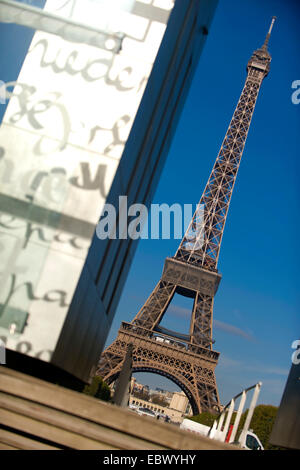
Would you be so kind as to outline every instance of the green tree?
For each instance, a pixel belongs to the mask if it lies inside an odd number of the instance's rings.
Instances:
[[[149,392],[146,391],[142,389],[140,390],[134,390],[132,393],[133,396],[142,400],[149,401],[150,397]]]
[[[91,384],[85,386],[83,390],[83,393],[104,401],[110,401],[111,395],[110,389],[108,385],[103,380],[100,376],[94,376],[92,380]]]
[[[151,402],[155,404],[159,405],[163,407],[167,407],[168,406],[168,402],[164,397],[159,395],[160,394],[155,394],[151,396]]]
[[[211,427],[216,419],[218,415],[207,412],[203,412],[203,413],[196,415],[192,417],[187,417],[190,419],[204,425],[209,426]]]
[[[270,436],[275,420],[278,409],[277,407],[270,405],[259,405],[255,408],[250,425],[250,429],[258,436],[261,441],[263,445],[265,450],[280,450],[281,448],[273,446],[269,443]],[[248,411],[247,409],[242,415],[238,430],[241,431],[246,419]]]

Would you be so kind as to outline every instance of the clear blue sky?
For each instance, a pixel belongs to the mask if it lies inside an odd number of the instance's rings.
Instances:
[[[269,49],[272,56],[270,75],[264,80],[258,100],[233,195],[222,244],[219,267],[223,277],[215,299],[213,336],[216,341],[214,347],[221,353],[216,375],[221,402],[225,404],[243,388],[259,381],[263,382],[259,403],[279,405],[291,363],[291,343],[300,336],[299,301],[299,147],[300,105],[291,104],[292,81],[300,80],[299,41],[300,2],[289,0],[220,0],[205,47],[168,156],[153,203],[194,203],[199,200],[241,92],[246,76],[246,64],[254,49],[261,47],[273,15],[278,16],[271,37]],[[131,321],[151,292],[160,277],[165,257],[175,254],[178,240],[140,240],[108,339],[107,346],[115,337],[121,321]],[[172,309],[164,324],[175,330],[187,331],[189,320],[182,310]],[[157,374],[136,374],[137,380],[154,387],[159,386],[176,390],[175,385]],[[175,305],[187,308],[185,303],[175,298]]]

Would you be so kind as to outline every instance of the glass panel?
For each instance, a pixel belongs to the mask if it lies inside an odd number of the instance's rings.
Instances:
[[[33,13],[32,8],[42,11],[51,13],[52,15],[59,16],[67,20],[72,20],[76,22],[108,32],[121,31],[122,26],[122,22],[126,22],[126,14],[131,12],[135,0],[48,0],[46,3],[45,0],[1,0],[2,5],[6,7],[7,15],[11,15],[10,20],[15,22],[24,21],[27,15],[26,11]],[[18,5],[18,9],[14,8]],[[23,11],[19,8],[22,7]]]
[[[4,83],[1,95],[8,101],[0,130],[0,336],[9,348],[46,360],[50,360],[68,311],[100,214],[118,167],[119,162],[164,33],[169,11],[164,12],[150,4],[130,14],[133,1],[84,1],[85,7],[91,18],[95,15],[92,5],[99,7],[118,5],[114,15],[119,18],[119,11],[123,11],[125,37],[121,53],[76,42],[71,42],[55,35],[39,31],[35,33],[16,82]],[[60,13],[64,11],[78,20],[83,2],[49,1],[45,4]],[[11,3],[4,0],[0,2],[2,13],[4,4]],[[124,189],[116,188],[121,195]],[[39,6],[35,1],[29,5]]]
[[[122,48],[123,31],[130,15],[135,0],[56,0],[40,1],[0,0],[0,21],[5,22],[11,22],[45,32],[56,34],[70,41],[81,42],[117,52]]]

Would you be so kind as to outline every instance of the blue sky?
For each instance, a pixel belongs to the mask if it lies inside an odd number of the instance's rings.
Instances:
[[[177,129],[153,203],[182,204],[195,203],[199,200],[240,95],[246,76],[246,64],[253,51],[262,45],[273,15],[277,16],[269,46],[272,59],[270,75],[264,80],[258,99],[234,191],[224,234],[218,268],[223,277],[215,299],[213,336],[215,340],[215,349],[221,353],[216,375],[221,402],[225,404],[242,389],[259,381],[263,382],[259,403],[279,405],[291,363],[291,343],[300,336],[299,303],[299,252],[298,248],[299,218],[299,140],[300,106],[292,103],[292,82],[300,78],[299,53],[299,35],[300,3],[296,1],[268,0],[220,0],[196,74]],[[165,257],[175,253],[179,240],[140,240],[108,339],[107,346],[115,338],[121,321],[131,321],[147,298],[161,275]],[[187,330],[189,321],[187,301],[176,297],[163,324],[177,331]],[[157,374],[136,374],[136,379],[153,387],[160,386],[173,390],[177,387]]]

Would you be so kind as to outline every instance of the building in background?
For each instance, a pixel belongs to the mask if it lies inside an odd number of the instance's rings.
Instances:
[[[99,240],[94,232],[105,202],[119,208],[119,196],[127,195],[129,205],[136,202],[150,206],[176,126],[212,20],[217,0],[72,0],[62,3],[55,0],[23,2],[0,0],[0,21],[15,23],[36,29],[17,79],[3,85],[8,102],[0,130],[1,145],[0,150],[0,228],[1,234],[0,337],[9,351],[7,364],[55,381],[55,370],[60,370],[81,381],[87,381],[102,351],[138,241],[127,238]]]
[[[185,416],[191,416],[193,413],[187,397],[183,391],[177,392],[172,392],[164,390],[156,391],[158,390],[149,390],[148,386],[138,383],[134,377],[131,382],[131,393],[129,399],[129,407],[137,411],[140,408],[145,408],[152,411],[154,416],[161,418],[168,418],[168,420],[174,423],[180,424]],[[159,396],[160,400],[154,400]]]
[[[190,407],[188,399],[184,392],[180,391],[182,392],[174,392],[169,406],[170,406],[171,409],[175,409],[182,412],[183,415],[188,414],[188,412],[191,412],[191,407]]]
[[[154,392],[153,390],[153,393],[156,393],[160,395],[160,394],[164,396],[164,397],[170,401],[172,397],[174,392],[169,392],[171,391],[164,390],[158,387],[156,387]]]

